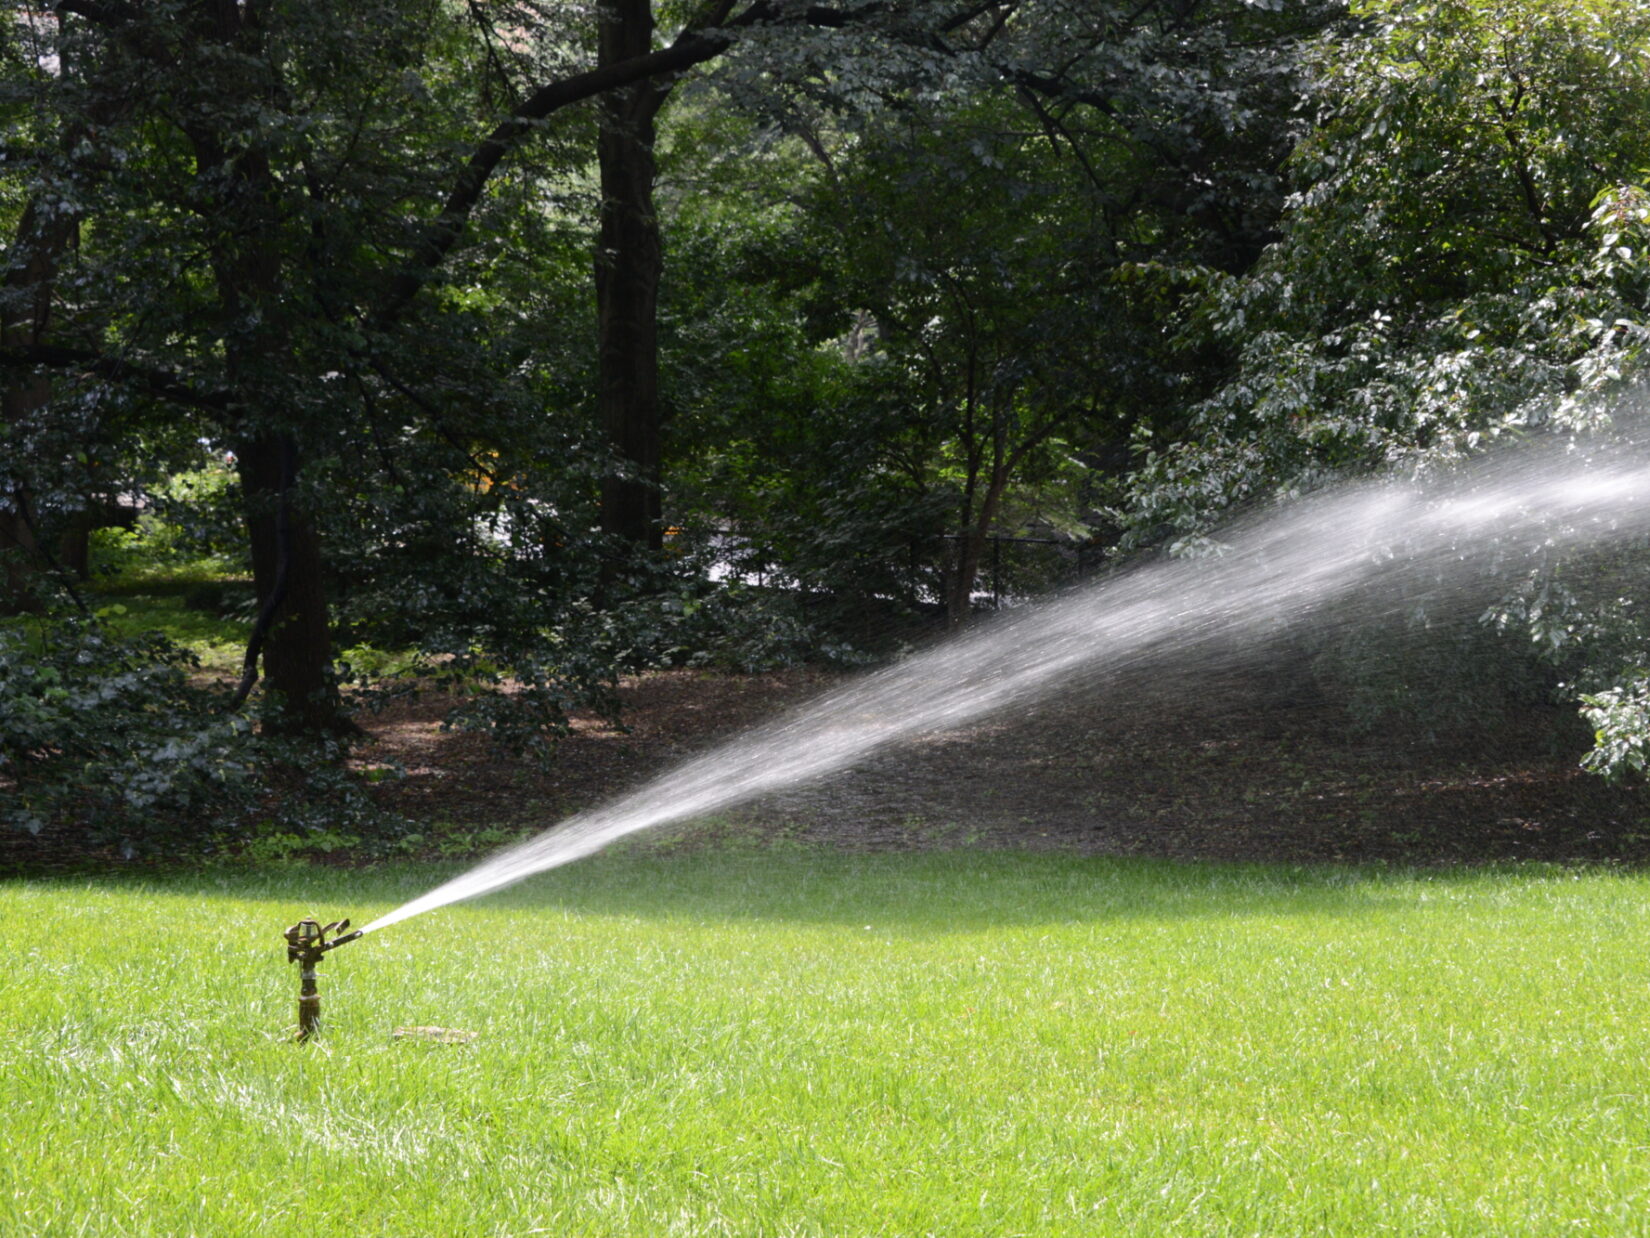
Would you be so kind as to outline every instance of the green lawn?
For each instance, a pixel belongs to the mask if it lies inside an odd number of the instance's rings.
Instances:
[[[308,1047],[287,1042],[297,979],[282,959],[280,929],[306,912],[368,920],[447,875],[424,867],[356,873],[280,870],[171,879],[0,883],[0,922],[11,956],[0,1038],[6,1144],[0,1162],[0,1235],[661,1235],[1538,1235],[1650,1233],[1650,876],[1546,870],[1427,873],[1211,866],[961,853],[868,857],[743,850],[679,855],[637,852],[597,857],[481,902],[451,907],[368,936],[322,963],[327,1035]],[[444,1025],[480,1034],[464,1046],[391,1039],[396,1025]]]
[[[175,575],[129,573],[112,581],[100,582],[88,601],[115,632],[129,637],[156,630],[193,651],[206,671],[226,671],[238,668],[243,655],[249,623],[227,618],[191,601],[191,594],[203,589],[222,589],[222,582],[201,572],[181,571]]]

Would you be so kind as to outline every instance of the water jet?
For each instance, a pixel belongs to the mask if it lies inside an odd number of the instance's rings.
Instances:
[[[300,963],[300,994],[298,1000],[298,1028],[296,1040],[301,1043],[313,1037],[319,1031],[320,1003],[315,968],[325,953],[362,937],[365,930],[346,932],[350,924],[349,918],[322,925],[314,918],[304,918],[286,929],[284,935],[287,946],[287,960]],[[345,934],[329,939],[327,935],[334,932]]]
[[[574,815],[367,924],[365,932],[507,886],[534,874],[580,859],[633,832],[709,813],[848,769],[882,748],[938,734],[995,711],[1017,708],[1075,681],[1100,692],[1131,673],[1178,664],[1213,666],[1298,625],[1340,623],[1335,607],[1352,605],[1359,623],[1399,624],[1423,596],[1434,616],[1478,617],[1494,600],[1483,581],[1514,563],[1523,570],[1551,556],[1650,538],[1650,444],[1638,442],[1579,444],[1556,440],[1477,458],[1423,480],[1392,478],[1345,485],[1256,511],[1230,524],[1208,554],[1157,559],[1034,606],[833,690],[768,725],[756,728],[607,803]]]

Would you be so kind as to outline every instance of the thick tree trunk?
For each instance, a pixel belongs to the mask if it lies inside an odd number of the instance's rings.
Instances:
[[[5,311],[0,316],[0,346],[30,347],[43,343],[52,308],[54,279],[60,259],[76,233],[77,219],[66,211],[45,209],[37,199],[26,207],[20,220],[10,261],[4,273]],[[6,469],[0,484],[0,612],[30,608],[34,602],[29,586],[41,565],[41,551],[32,522],[29,478]],[[14,375],[0,392],[0,413],[8,427],[16,427],[33,416],[51,399],[50,379],[25,372]]]
[[[653,202],[655,117],[670,88],[645,82],[603,97],[598,152],[602,197],[596,277],[599,329],[598,408],[609,447],[623,471],[603,481],[601,519],[603,530],[634,546],[657,549],[662,541],[660,478],[662,425],[658,393],[657,299],[662,267],[661,241]],[[601,11],[599,64],[612,65],[651,51],[653,28],[651,0],[606,0]]]
[[[95,507],[90,505],[72,514],[60,535],[58,543],[58,561],[61,569],[81,581],[89,580],[91,567],[91,533],[96,529],[104,526],[99,523],[100,513]]]
[[[247,648],[240,700],[252,688],[261,657],[266,688],[277,707],[265,717],[268,729],[293,734],[349,733],[356,728],[344,715],[331,668],[331,640],[321,543],[315,523],[298,498],[299,443],[286,426],[278,401],[290,364],[290,336],[283,321],[285,288],[277,189],[267,151],[220,132],[213,108],[201,106],[186,127],[220,228],[211,257],[225,342],[225,375],[240,407],[233,433],[259,611]],[[200,35],[255,63],[267,60],[254,10],[233,0],[198,0]],[[248,87],[273,96],[279,84],[272,78]]]
[[[313,523],[294,499],[298,463],[296,443],[287,435],[265,434],[237,445],[237,468],[243,494],[260,618],[266,629],[255,634],[252,658],[261,654],[266,687],[277,705],[265,722],[270,729],[286,733],[350,733],[355,727],[342,715],[336,686],[331,673],[331,646],[321,544]]]
[[[344,715],[331,668],[331,640],[321,540],[312,516],[304,508],[295,486],[301,464],[298,445],[292,434],[263,427],[234,443],[260,616],[248,643],[247,671],[254,674],[261,655],[265,687],[278,706],[265,720],[271,730],[288,733],[348,733],[355,729]],[[247,395],[250,404],[279,371],[280,331],[274,328],[227,349],[226,367],[232,388]],[[221,267],[219,277],[227,318],[232,321],[246,302],[274,304],[263,299],[273,258],[257,251],[243,251]],[[266,427],[277,418],[261,418]]]

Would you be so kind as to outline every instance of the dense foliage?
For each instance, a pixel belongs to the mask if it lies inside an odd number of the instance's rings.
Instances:
[[[1637,384],[1650,335],[1650,14],[1636,3],[1444,2],[1366,5],[1357,36],[1324,42],[1311,100],[1316,125],[1291,158],[1296,185],[1282,238],[1248,274],[1215,280],[1193,329],[1222,339],[1238,358],[1234,373],[1210,398],[1192,406],[1185,434],[1155,447],[1134,479],[1129,512],[1135,539],[1198,538],[1235,505],[1377,468],[1433,471],[1464,455],[1528,437],[1566,436],[1596,447],[1642,434]],[[1579,700],[1599,736],[1588,767],[1614,774],[1639,766],[1649,715],[1644,706],[1641,620],[1633,606],[1646,581],[1635,564],[1551,555],[1534,568],[1519,555],[1485,592],[1502,596],[1484,619],[1504,640],[1486,646],[1481,634],[1451,634],[1487,656],[1392,659],[1362,655],[1369,636],[1326,654],[1346,671],[1335,682],[1354,696],[1384,695],[1398,711],[1422,708],[1433,726],[1457,725],[1542,660],[1547,683],[1572,704]]]
[[[1431,469],[1510,437],[1620,433],[1650,331],[1650,17],[1632,0],[1380,0],[1283,4],[1230,0],[902,0],[890,5],[505,3],[59,0],[0,24],[0,376],[0,586],[6,597],[0,786],[15,820],[211,817],[206,803],[282,764],[247,738],[337,746],[385,676],[465,686],[469,703],[453,720],[543,750],[578,708],[612,713],[619,673],[672,661],[756,666],[880,653],[935,617],[963,624],[984,594],[1022,596],[1123,556],[1203,549],[1229,512],[1370,469]],[[1632,605],[1633,566],[1557,560],[1504,582],[1485,626],[1435,658],[1520,699],[1556,689],[1596,724],[1601,772],[1643,768],[1650,702]],[[82,615],[89,530],[140,507],[231,566],[249,641],[239,682],[206,683],[162,643],[114,644]],[[1446,729],[1479,706],[1429,704],[1444,675],[1390,667],[1363,635],[1306,651],[1321,676],[1371,718],[1406,712]],[[87,790],[148,762],[121,797]]]

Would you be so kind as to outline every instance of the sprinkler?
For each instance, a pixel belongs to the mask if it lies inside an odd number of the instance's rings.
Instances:
[[[330,932],[344,933],[351,923],[347,918],[323,926],[315,919],[303,919],[285,930],[288,961],[301,963],[297,1041],[302,1042],[311,1038],[319,1029],[320,1005],[315,967],[326,952],[363,936],[363,929],[327,940]]]

